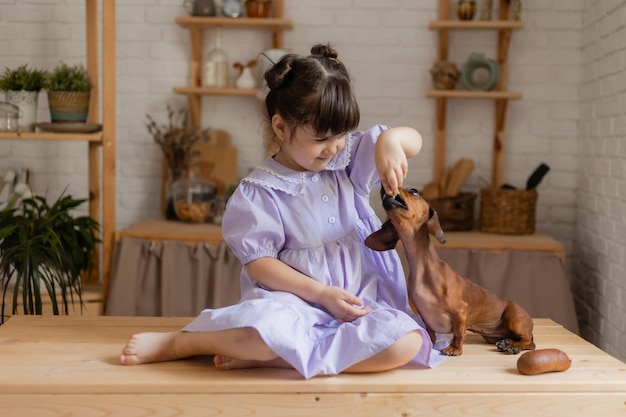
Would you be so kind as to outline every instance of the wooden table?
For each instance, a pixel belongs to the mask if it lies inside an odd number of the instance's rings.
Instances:
[[[160,219],[151,219],[133,225],[120,231],[116,231],[115,240],[125,237],[129,237],[155,241],[168,240],[175,240],[193,244],[200,242],[204,242],[210,245],[215,245],[223,241],[221,230],[221,225],[209,223],[190,223]]]
[[[0,416],[4,417],[197,416],[378,416],[414,417],[419,416],[511,416],[530,417],[555,416],[626,416],[626,365],[549,320],[536,320],[535,340],[539,347],[557,347],[568,353],[573,360],[571,369],[563,373],[523,376],[516,371],[517,356],[501,354],[474,335],[468,336],[463,356],[447,359],[435,369],[416,369],[408,367],[378,374],[344,375],[304,380],[293,370],[262,369],[221,371],[213,368],[208,358],[198,358],[174,362],[126,367],[117,364],[117,357],[127,338],[137,331],[165,331],[178,329],[191,319],[185,318],[139,317],[99,317],[15,316],[0,329]]]
[[[445,232],[446,243],[440,244],[436,239],[432,239],[435,246],[447,249],[476,249],[494,251],[525,251],[544,252],[551,253],[560,257],[565,263],[565,250],[563,245],[552,237],[539,233],[523,235],[511,235],[488,233],[484,233],[476,231],[471,231],[467,232]]]
[[[565,260],[565,250],[562,244],[551,237],[538,233],[526,235],[510,235],[486,233],[475,231],[467,232],[445,232],[446,242],[443,246],[433,239],[436,246],[451,249],[476,249],[500,251],[508,250],[537,251],[553,253]],[[130,237],[156,241],[165,240],[176,240],[191,243],[204,242],[211,245],[220,243],[223,239],[221,231],[221,226],[209,223],[199,224],[181,222],[162,219],[151,219],[133,225],[115,233],[115,239],[117,240],[123,237]]]

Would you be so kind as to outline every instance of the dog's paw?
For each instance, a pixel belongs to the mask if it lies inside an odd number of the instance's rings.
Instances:
[[[512,344],[512,340],[510,339],[499,339],[495,344],[497,348],[500,352],[505,352],[510,345]]]
[[[460,356],[462,353],[462,349],[449,346],[440,351],[442,355],[451,356]]]
[[[496,342],[496,346],[499,351],[502,352],[510,354],[518,354],[521,352],[521,348],[517,345],[510,339],[506,338],[500,340]]]

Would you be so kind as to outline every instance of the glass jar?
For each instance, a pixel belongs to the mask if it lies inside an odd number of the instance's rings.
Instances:
[[[212,218],[214,199],[216,195],[217,189],[216,185],[210,181],[199,179],[180,179],[173,182],[171,186],[171,194],[175,213],[178,219],[185,222],[198,223],[210,222]]]
[[[19,116],[20,112],[19,107],[10,103],[6,102],[0,102],[0,132],[17,132],[19,129]]]
[[[219,88],[224,88],[228,87],[229,75],[229,61],[228,56],[222,48],[221,37],[221,30],[219,27],[215,29],[215,35],[214,46],[208,53],[205,60],[202,75],[202,83],[204,87]]]

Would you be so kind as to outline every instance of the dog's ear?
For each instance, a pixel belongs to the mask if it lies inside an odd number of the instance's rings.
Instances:
[[[430,208],[429,219],[427,222],[427,228],[430,234],[436,237],[439,242],[443,244],[446,240],[445,241],[445,236],[440,224],[438,216],[436,211]]]
[[[388,220],[382,225],[381,229],[373,233],[367,237],[365,241],[365,245],[371,249],[377,251],[385,251],[389,250],[394,249],[399,239],[399,237],[395,229],[390,220]]]

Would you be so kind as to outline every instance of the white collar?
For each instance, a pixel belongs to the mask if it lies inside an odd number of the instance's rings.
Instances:
[[[272,157],[268,157],[261,165],[252,171],[249,175],[242,179],[242,182],[247,182],[257,184],[280,191],[293,196],[303,195],[305,191],[307,181],[315,177],[319,177],[319,173],[312,171],[296,171],[286,167],[278,162]],[[353,142],[352,134],[346,134],[346,147],[330,161],[324,171],[331,171],[342,170],[346,168],[350,162]]]

